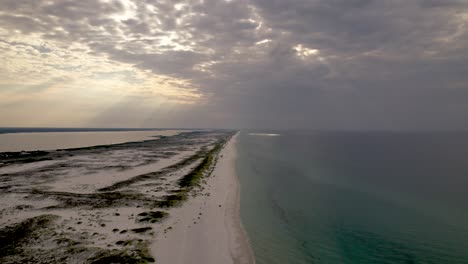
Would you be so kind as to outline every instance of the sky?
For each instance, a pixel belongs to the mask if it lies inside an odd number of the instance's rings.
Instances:
[[[468,0],[99,0],[0,0],[0,126],[53,127],[191,127],[347,130],[468,130]]]

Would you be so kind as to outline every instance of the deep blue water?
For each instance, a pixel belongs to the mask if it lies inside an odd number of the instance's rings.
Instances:
[[[242,131],[239,137],[237,147],[238,154],[237,169],[241,185],[241,216],[259,264],[272,263],[468,263],[468,132],[422,132],[402,133],[368,132],[285,132],[278,137],[254,136]]]

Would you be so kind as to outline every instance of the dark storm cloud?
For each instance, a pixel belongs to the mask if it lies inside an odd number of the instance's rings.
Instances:
[[[468,0],[400,0],[388,1],[366,0],[243,0],[224,1],[218,0],[192,1],[33,1],[3,0],[0,26],[28,34],[42,34],[43,38],[61,42],[64,46],[75,41],[86,45],[92,54],[106,55],[113,60],[132,64],[141,69],[189,80],[208,96],[210,101],[173,120],[203,120],[204,124],[212,126],[272,127],[277,128],[366,129],[467,129],[468,97]],[[310,52],[309,56],[301,55],[297,47],[307,48]]]
[[[463,120],[468,110],[463,102],[468,100],[467,94],[468,82],[466,75],[468,67],[466,2],[440,3],[424,1],[259,1],[252,1],[267,26],[287,34],[276,42],[267,58],[262,58],[262,64],[249,64],[240,66],[241,70],[234,71],[242,82],[237,89],[249,89],[248,96],[242,96],[242,100],[252,100],[242,109],[255,118],[249,125],[262,125],[268,128],[277,124],[282,127],[289,125],[300,127],[333,128],[422,129],[467,128]],[[319,50],[324,59],[323,63],[304,64],[298,60],[291,59],[290,46],[300,43]],[[273,118],[267,122],[265,116]],[[255,117],[258,112],[265,114]],[[234,83],[233,79],[226,83]]]

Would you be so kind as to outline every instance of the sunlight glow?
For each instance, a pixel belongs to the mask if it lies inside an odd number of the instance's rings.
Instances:
[[[293,48],[296,52],[297,56],[298,56],[304,59],[310,56],[317,55],[319,52],[320,51],[316,49],[312,49],[304,47],[302,44],[299,44],[293,47]]]
[[[259,41],[255,43],[257,45],[266,44],[272,41],[273,40],[268,39],[264,39],[264,40]]]

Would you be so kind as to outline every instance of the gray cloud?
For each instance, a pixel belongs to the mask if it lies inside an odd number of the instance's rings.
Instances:
[[[143,1],[49,1],[3,0],[0,27],[10,30],[18,30],[26,34],[42,34],[43,39],[57,41],[65,46],[71,43],[85,44],[92,54],[106,56],[113,60],[132,64],[138,68],[191,81],[210,100],[203,104],[182,109],[168,119],[156,116],[148,119],[149,127],[163,119],[165,124],[176,127],[193,120],[193,125],[247,127],[341,129],[468,129],[465,119],[468,113],[468,2],[463,0],[405,0],[387,1],[365,0],[245,0],[221,1],[217,0]],[[294,49],[299,44],[317,53],[304,58]],[[104,115],[114,122],[120,109],[112,109]]]

